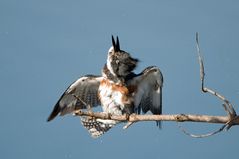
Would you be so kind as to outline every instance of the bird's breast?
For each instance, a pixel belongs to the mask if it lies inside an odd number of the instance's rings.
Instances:
[[[117,84],[110,81],[106,79],[105,79],[101,81],[99,89],[99,95],[103,108],[106,112],[108,112],[111,110],[108,110],[116,107],[122,110],[122,108],[123,110],[125,105],[132,105],[133,103],[133,99],[132,95],[135,88],[132,86],[128,87],[121,84]]]

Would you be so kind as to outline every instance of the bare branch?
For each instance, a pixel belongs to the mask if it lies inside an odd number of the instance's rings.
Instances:
[[[227,123],[229,119],[228,116],[217,116],[189,114],[184,114],[164,115],[139,115],[133,114],[128,117],[125,115],[108,115],[107,113],[99,112],[87,112],[79,110],[78,110],[73,113],[77,116],[88,116],[96,118],[113,120],[125,122],[129,121],[129,122],[148,121],[168,121],[187,122],[195,122],[214,123],[218,123],[225,124]],[[238,125],[239,124],[239,120],[236,120],[238,121],[234,124]]]
[[[196,33],[196,42],[198,58],[200,67],[200,74],[201,84],[201,88],[204,93],[209,93],[215,96],[220,99],[223,103],[223,106],[228,115],[231,121],[232,120],[237,116],[237,115],[231,103],[222,95],[215,91],[204,86],[204,77],[205,79],[204,65],[201,55],[201,53],[199,45],[199,35],[200,34]],[[232,127],[230,126],[226,127],[228,128]]]
[[[221,125],[221,128],[215,131],[205,134],[196,135],[194,134],[189,133],[187,130],[180,125],[178,125],[178,126],[183,133],[191,137],[198,138],[202,138],[211,136],[216,134],[224,130],[226,126],[226,125],[225,123],[222,127]]]
[[[211,136],[216,134],[220,132],[226,128],[228,130],[231,126],[235,124],[235,120],[238,118],[234,109],[231,103],[222,95],[215,91],[204,86],[204,80],[205,76],[204,65],[203,60],[201,56],[201,53],[199,45],[199,35],[200,34],[196,33],[196,43],[198,58],[199,63],[200,67],[200,71],[201,87],[202,92],[207,93],[209,93],[213,95],[223,101],[223,106],[225,110],[227,113],[228,117],[228,121],[219,129],[213,132],[206,134],[198,135],[192,134],[187,131],[182,126],[178,125],[178,126],[183,133],[192,137],[199,138]]]
[[[201,53],[199,45],[199,36],[197,31],[196,36],[196,45],[197,49],[198,57],[200,68],[200,78],[202,83],[202,87],[201,88],[204,93],[204,77],[205,75],[204,70],[204,66],[203,61],[201,55]]]

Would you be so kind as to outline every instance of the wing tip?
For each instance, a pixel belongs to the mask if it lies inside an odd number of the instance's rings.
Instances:
[[[47,122],[49,122],[55,118],[59,113],[60,112],[59,105],[58,103],[57,103],[54,108],[53,110],[47,119]]]

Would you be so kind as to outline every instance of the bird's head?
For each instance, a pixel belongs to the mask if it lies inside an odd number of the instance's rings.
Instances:
[[[124,51],[120,49],[120,45],[118,36],[117,35],[116,41],[116,43],[114,38],[112,35],[112,46],[109,50],[108,52],[107,63],[107,67],[113,76],[120,77],[118,78],[123,78],[130,74],[136,67],[139,60],[135,58],[131,57],[131,55],[127,52]]]

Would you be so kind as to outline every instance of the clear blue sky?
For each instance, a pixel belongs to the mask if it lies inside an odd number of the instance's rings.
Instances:
[[[100,158],[112,158],[116,159],[129,158],[143,159],[148,158],[234,158],[238,157],[239,138],[239,127],[234,127],[229,131],[205,139],[194,139],[183,134],[174,122],[163,122],[163,130],[158,130],[154,122],[145,122],[137,123],[127,130],[122,130],[123,125],[119,125],[98,139],[92,139],[80,123],[79,118],[70,116],[60,117],[49,123],[45,122],[54,105],[67,86],[76,79],[85,74],[100,74],[101,68],[106,61],[106,55],[111,43],[111,35],[118,35],[120,39],[122,48],[141,60],[137,72],[150,65],[156,65],[160,67],[164,75],[163,102],[163,114],[183,113],[221,115],[226,115],[220,102],[213,97],[200,93],[199,69],[196,52],[195,32],[200,32],[200,43],[205,61],[206,77],[206,85],[224,94],[234,105],[239,113],[239,75],[238,71],[239,65],[239,2],[231,0],[226,1],[220,0],[202,0],[158,1],[154,0],[148,1],[118,1],[109,1],[49,0],[0,0],[0,67],[1,107],[0,114],[0,157],[6,159],[14,158],[25,159],[32,159],[53,158],[57,159]],[[184,123],[182,124],[193,133],[205,133],[220,127],[220,125]]]

